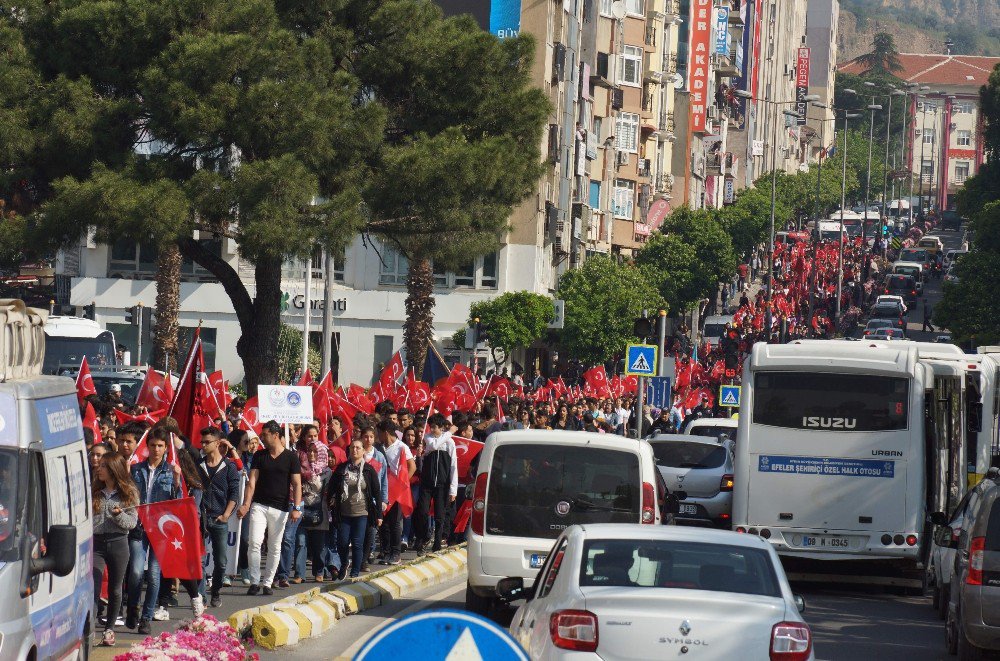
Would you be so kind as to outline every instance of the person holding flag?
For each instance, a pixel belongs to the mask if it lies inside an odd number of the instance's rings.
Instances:
[[[129,536],[129,549],[130,557],[127,606],[126,628],[135,628],[139,634],[149,635],[152,629],[150,625],[158,599],[160,584],[160,563],[141,524],[133,528]],[[156,429],[149,434],[145,443],[149,457],[131,467],[131,477],[138,491],[140,506],[178,498],[182,472],[179,463],[169,463],[166,458],[170,442],[170,433],[164,429]],[[147,588],[140,612],[139,601],[144,577]]]
[[[387,465],[387,509],[384,516],[381,531],[383,563],[391,565],[401,565],[401,546],[403,518],[411,514],[413,509],[412,496],[409,486],[409,477],[416,472],[416,463],[410,448],[397,436],[398,426],[390,420],[384,419],[378,425],[378,433]]]
[[[425,435],[421,477],[421,491],[418,512],[415,522],[417,539],[414,549],[421,555],[429,539],[428,518],[431,502],[433,499],[435,524],[432,551],[439,551],[442,546],[442,538],[448,530],[447,512],[457,496],[458,480],[458,460],[455,442],[450,431],[451,425],[441,413],[435,413],[427,419],[428,433]]]

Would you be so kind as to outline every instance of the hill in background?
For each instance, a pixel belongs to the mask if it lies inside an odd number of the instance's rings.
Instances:
[[[839,60],[844,62],[870,50],[874,34],[883,31],[891,33],[900,51],[914,53],[945,53],[945,41],[950,38],[954,43],[951,52],[955,54],[1000,56],[1000,0],[841,0],[839,35]]]

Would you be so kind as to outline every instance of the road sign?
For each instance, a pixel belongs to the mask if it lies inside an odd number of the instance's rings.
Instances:
[[[902,246],[902,242],[900,238],[898,237],[894,237],[891,242],[891,246],[892,248],[897,250],[901,248]]]
[[[258,385],[258,420],[264,422],[272,420],[282,424],[311,424],[313,420],[312,388],[308,386],[264,385]]]
[[[647,383],[646,403],[655,408],[669,408],[671,405],[671,381],[669,377],[652,377]]]
[[[636,344],[629,344],[627,348],[625,364],[625,375],[648,376],[653,376],[656,374],[657,362],[657,347],[654,345]]]
[[[450,659],[504,661],[527,661],[528,657],[513,638],[504,630],[491,621],[470,613],[451,610],[437,610],[420,612],[394,622],[377,632],[362,648],[355,657],[353,661],[380,661],[384,659],[402,658],[431,661],[443,661]]]
[[[740,406],[741,392],[741,387],[734,385],[721,385],[719,399],[720,406],[737,408]]]

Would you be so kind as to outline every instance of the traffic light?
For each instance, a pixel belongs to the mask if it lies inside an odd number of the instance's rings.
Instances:
[[[480,343],[487,342],[489,339],[489,330],[486,324],[477,318],[475,321],[476,327],[476,338],[477,344]]]
[[[92,320],[96,320],[96,303],[92,302],[91,304],[83,306],[83,318]]]
[[[639,317],[634,320],[633,331],[634,335],[638,338],[643,339],[647,338],[655,334],[654,324],[654,320],[648,317]]]
[[[137,326],[139,325],[141,306],[133,306],[126,309],[125,312],[125,322],[130,325]]]

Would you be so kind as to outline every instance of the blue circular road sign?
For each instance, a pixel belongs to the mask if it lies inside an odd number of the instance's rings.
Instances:
[[[382,661],[386,659],[404,658],[410,661],[444,661],[448,659],[503,661],[527,661],[528,657],[514,639],[504,630],[490,620],[465,612],[450,610],[435,610],[419,612],[393,623],[376,633],[354,657],[355,661]]]

